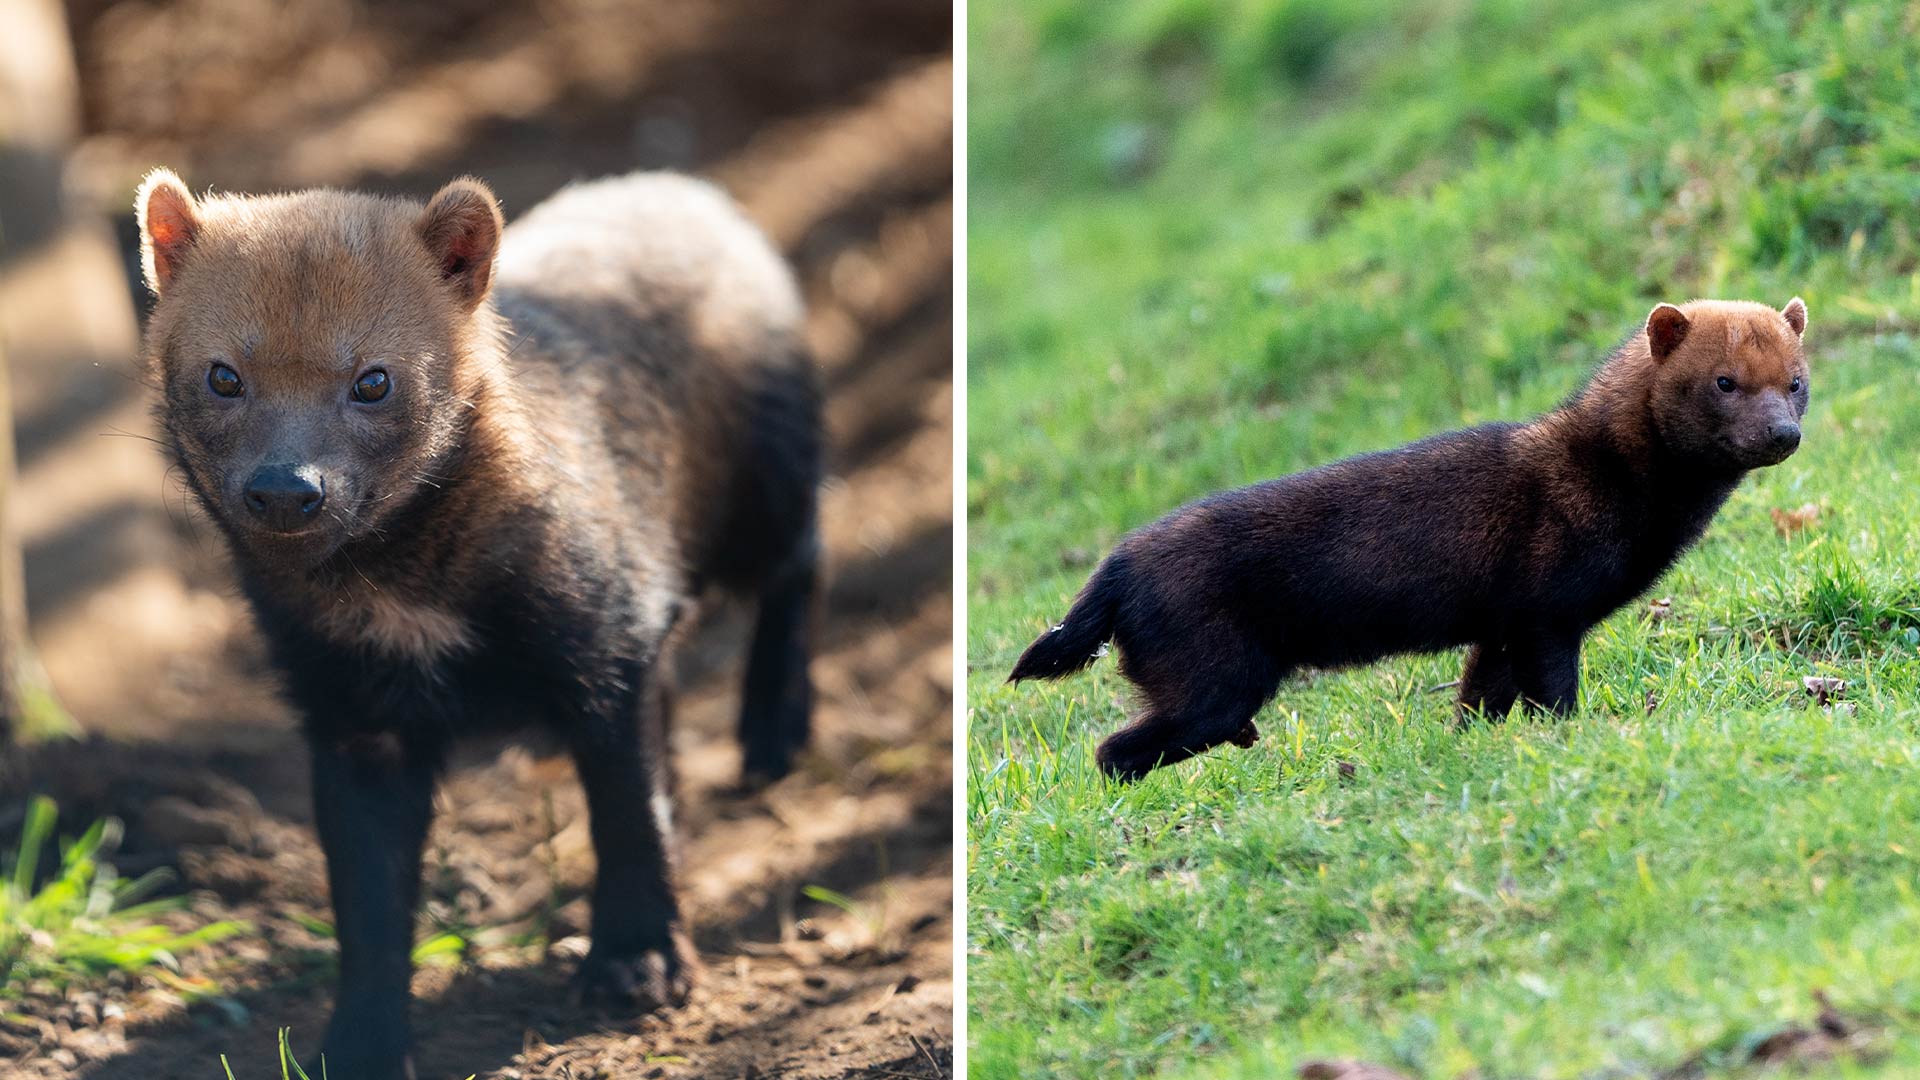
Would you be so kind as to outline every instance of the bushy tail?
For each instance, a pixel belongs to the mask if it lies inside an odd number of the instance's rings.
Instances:
[[[1056,679],[1084,669],[1102,654],[1102,648],[1113,636],[1116,611],[1125,575],[1123,559],[1115,554],[1103,562],[1080,592],[1065,619],[1042,635],[1029,646],[1015,664],[1007,681],[1016,682],[1029,678]]]

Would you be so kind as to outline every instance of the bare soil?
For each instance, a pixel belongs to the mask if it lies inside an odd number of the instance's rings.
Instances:
[[[71,10],[90,133],[73,174],[115,213],[145,167],[172,164],[196,187],[259,191],[323,183],[421,195],[460,172],[489,179],[513,215],[569,180],[640,167],[690,168],[723,181],[793,259],[805,282],[834,448],[825,499],[828,588],[816,674],[818,739],[801,772],[762,792],[740,792],[732,726],[746,613],[718,602],[684,656],[673,749],[680,782],[681,891],[706,971],[693,1003],[661,1017],[613,1016],[570,1006],[565,985],[582,947],[592,863],[581,800],[565,758],[535,744],[469,745],[445,786],[428,855],[426,932],[453,928],[472,944],[458,962],[424,966],[416,979],[416,1061],[421,1077],[863,1077],[948,1075],[952,1044],[951,629],[952,384],[951,17],[945,4],[872,0],[608,4],[588,0],[383,6],[339,0],[158,4],[74,1]],[[218,1077],[223,1052],[241,1080],[272,1075],[278,1028],[309,1058],[325,1023],[333,959],[322,861],[310,825],[304,751],[210,529],[189,506],[150,437],[148,392],[131,360],[82,367],[53,349],[11,356],[23,472],[20,493],[34,633],[57,688],[89,735],[0,764],[0,848],[11,845],[27,795],[52,794],[70,832],[103,813],[125,821],[124,868],[173,867],[192,903],[181,924],[242,918],[252,931],[183,958],[180,974],[29,993],[21,1019],[0,1025],[0,1077]]]

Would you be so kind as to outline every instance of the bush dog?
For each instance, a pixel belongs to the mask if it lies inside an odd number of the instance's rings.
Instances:
[[[1748,471],[1781,462],[1798,447],[1808,396],[1804,303],[1796,297],[1780,311],[1755,303],[1711,301],[1661,305],[1564,405],[1526,424],[1494,422],[1198,500],[1125,537],[1085,584],[1064,621],[1034,641],[1014,666],[1010,680],[1060,677],[1086,667],[1110,640],[1119,647],[1121,671],[1141,691],[1142,706],[1130,723],[1098,747],[1098,762],[1109,775],[1130,780],[1227,742],[1250,747],[1258,736],[1251,717],[1300,666],[1338,668],[1396,655],[1470,646],[1457,692],[1461,715],[1504,716],[1517,701],[1564,716],[1576,705],[1579,647],[1588,629],[1647,589],[1698,536]]]
[[[533,724],[557,734],[570,750],[586,795],[598,865],[590,951],[576,977],[577,993],[653,1009],[684,1000],[692,964],[671,884],[665,657],[669,632],[705,585],[750,592],[759,599],[738,728],[750,774],[780,776],[807,735],[811,693],[807,668],[820,451],[819,406],[795,286],[785,264],[717,189],[689,178],[643,173],[569,187],[505,230],[493,193],[478,180],[453,180],[426,203],[325,190],[270,196],[194,196],[172,172],[155,171],[137,193],[145,277],[158,299],[145,333],[145,361],[161,386],[160,425],[187,484],[229,542],[239,579],[310,741],[316,822],[328,869],[340,950],[339,994],[322,1053],[331,1076],[372,1080],[409,1074],[407,1006],[413,919],[433,789],[452,740],[468,732]]]

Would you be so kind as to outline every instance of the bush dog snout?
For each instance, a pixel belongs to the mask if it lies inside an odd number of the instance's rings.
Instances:
[[[264,526],[276,532],[294,532],[315,522],[325,497],[324,480],[314,468],[272,463],[256,470],[248,481],[244,493],[246,504]]]
[[[328,867],[340,952],[340,988],[322,1052],[329,1076],[387,1080],[409,1074],[407,1003],[414,915],[434,782],[461,733],[539,724],[569,747],[585,792],[599,871],[592,898],[592,945],[575,981],[581,993],[650,1008],[683,1000],[693,965],[672,887],[665,662],[670,631],[708,585],[758,597],[740,724],[748,772],[778,777],[807,738],[811,693],[807,670],[816,549],[819,407],[790,271],[717,189],[681,176],[640,174],[568,187],[507,230],[490,189],[471,178],[448,183],[427,204],[333,191],[197,198],[169,171],[150,175],[137,197],[145,274],[158,300],[145,334],[145,361],[163,389],[158,412],[170,450],[198,501],[230,542],[236,570],[310,741],[316,820]]]
[[[1391,655],[1469,646],[1458,692],[1461,715],[1505,716],[1515,702],[1565,715],[1576,703],[1580,642],[1594,625],[1647,589],[1701,533],[1747,471],[1781,462],[1797,448],[1809,391],[1804,351],[1806,305],[1797,297],[1780,310],[1756,303],[1705,300],[1661,305],[1564,405],[1526,424],[1495,423],[1437,436],[1196,501],[1127,536],[1098,567],[1062,621],[1027,648],[1009,678],[1058,678],[1086,667],[1109,640],[1118,646],[1121,671],[1141,692],[1140,708],[1127,726],[1102,742],[1097,759],[1109,774],[1130,780],[1227,742],[1249,747],[1258,736],[1251,718],[1294,669],[1356,665]]]

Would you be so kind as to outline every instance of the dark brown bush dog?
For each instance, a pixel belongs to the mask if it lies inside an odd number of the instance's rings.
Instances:
[[[760,599],[739,727],[750,773],[779,776],[808,736],[808,625],[814,581],[819,412],[796,291],[785,265],[717,190],[688,178],[643,174],[569,187],[505,231],[492,192],[470,178],[451,182],[427,204],[338,192],[196,198],[165,170],[148,178],[137,199],[147,280],[159,299],[145,334],[146,361],[164,389],[159,418],[189,487],[229,540],[239,576],[310,739],[317,826],[327,860],[341,953],[338,1004],[322,1050],[330,1076],[377,1080],[409,1074],[407,998],[420,861],[434,786],[452,740],[469,732],[532,724],[559,734],[571,748],[586,793],[599,869],[593,900],[592,948],[576,979],[581,992],[655,1008],[683,1000],[692,966],[671,883],[665,649],[670,630],[706,585],[749,591]]]
[[[1459,693],[1462,715],[1504,716],[1517,701],[1565,715],[1576,703],[1579,648],[1588,629],[1647,589],[1696,538],[1749,470],[1778,463],[1796,450],[1808,397],[1804,303],[1796,297],[1780,312],[1761,304],[1704,300],[1654,308],[1647,321],[1563,406],[1527,424],[1487,424],[1201,499],[1127,536],[1097,569],[1063,621],[1029,646],[1010,679],[1058,678],[1087,666],[1109,640],[1119,645],[1121,672],[1139,688],[1143,706],[1128,725],[1101,744],[1097,759],[1109,774],[1130,780],[1228,741],[1249,747],[1258,735],[1251,719],[1289,673],[1304,665],[1333,668],[1468,644]]]

